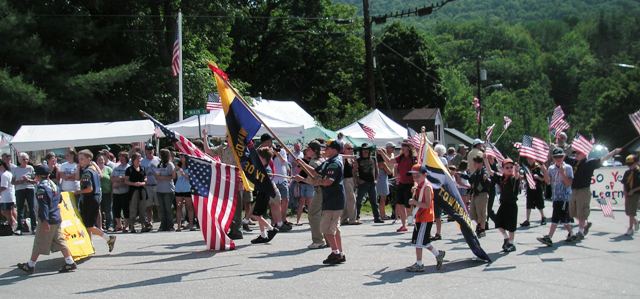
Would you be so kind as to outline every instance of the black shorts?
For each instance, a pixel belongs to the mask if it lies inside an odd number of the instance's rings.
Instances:
[[[415,223],[414,229],[412,235],[411,243],[418,248],[424,248],[430,246],[430,238],[431,238],[430,234],[433,222],[420,223]]]
[[[191,197],[192,193],[190,192],[176,192],[175,195],[175,197],[187,197],[187,198]]]
[[[544,209],[544,201],[543,194],[542,190],[537,190],[539,189],[533,190],[527,189],[526,200],[526,208],[529,209]]]
[[[413,184],[401,184],[397,185],[397,196],[395,203],[403,205],[408,208],[410,207],[409,202],[409,201],[412,197],[412,194],[411,189],[413,186]]]
[[[83,223],[87,229],[88,228],[96,226],[97,219],[99,211],[99,204],[97,200],[93,197],[88,197],[83,195],[83,197],[80,203],[80,212]]]
[[[261,216],[265,214],[266,213],[269,206],[270,197],[266,194],[262,192],[257,192],[255,199],[255,203],[253,209],[252,215],[257,216]]]
[[[441,218],[442,212],[442,210],[440,200],[442,200],[440,193],[440,189],[433,189],[434,199],[434,212],[435,218]]]
[[[563,202],[565,201],[554,201],[553,203],[553,207],[552,218],[551,222],[555,224],[566,224],[570,223],[571,219],[569,212],[569,201]]]
[[[495,228],[501,228],[507,231],[511,232],[515,232],[517,228],[517,223],[518,209],[516,204],[501,204],[496,214],[495,221]]]

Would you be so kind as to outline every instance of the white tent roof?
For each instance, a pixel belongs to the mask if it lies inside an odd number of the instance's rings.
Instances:
[[[407,129],[396,123],[377,109],[376,109],[359,120],[348,126],[336,131],[341,132],[346,136],[353,138],[363,139],[367,139],[367,136],[358,123],[359,122],[373,129],[375,133],[375,139],[374,143],[378,146],[383,146],[388,142],[400,143],[407,138]]]
[[[274,118],[273,116],[266,114],[260,111],[256,111],[256,114],[279,136],[292,136],[297,137],[303,135],[304,129],[302,124],[293,123]],[[223,110],[219,109],[220,110],[213,110],[208,114],[200,116],[200,124],[202,128],[207,130],[208,135],[222,137],[226,136],[227,131],[226,122]],[[178,122],[168,125],[167,128],[175,131],[186,137],[190,138],[199,137],[198,124],[198,116],[192,116],[188,118]],[[256,135],[259,135],[267,132],[263,125]]]
[[[19,151],[30,151],[48,149],[63,148],[73,146],[85,146],[120,143],[128,143],[144,141],[154,134],[154,124],[149,120],[138,120],[134,121],[126,121],[94,123],[69,124],[51,125],[22,125],[10,143]]]
[[[263,99],[259,100],[254,99],[254,110],[269,115],[274,118],[284,121],[303,125],[305,130],[306,129],[317,126],[315,119],[294,101],[280,101]]]

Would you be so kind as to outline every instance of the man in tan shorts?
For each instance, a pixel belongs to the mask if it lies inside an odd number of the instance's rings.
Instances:
[[[638,206],[638,201],[640,201],[640,166],[638,166],[638,157],[635,155],[628,155],[625,160],[625,164],[630,168],[623,174],[622,182],[624,186],[625,208],[625,213],[629,218],[629,225],[625,235],[632,236],[634,232],[639,230],[640,226],[636,218]]]

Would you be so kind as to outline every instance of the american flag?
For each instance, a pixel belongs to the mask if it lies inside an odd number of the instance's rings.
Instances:
[[[421,146],[422,142],[422,135],[417,133],[416,131],[409,127],[407,127],[408,134],[408,138],[407,141],[418,151],[420,151]]]
[[[503,117],[504,121],[504,127],[503,127],[505,131],[508,127],[509,127],[512,122],[512,120],[507,116],[505,116]]]
[[[523,168],[525,172],[525,176],[528,186],[529,189],[534,190],[536,189],[536,183],[530,170],[528,167]]]
[[[145,116],[149,118],[154,124],[156,128],[159,128],[161,132],[165,135],[165,137],[169,138],[174,145],[180,152],[188,155],[197,157],[203,159],[210,160],[216,162],[220,162],[220,159],[217,157],[211,157],[205,153],[196,146],[187,138],[174,131],[170,130],[158,121],[153,118],[145,113]]]
[[[181,43],[179,33],[178,31],[176,34],[176,39],[173,46],[172,61],[172,73],[175,78],[181,71],[181,57],[182,53],[181,48]]]
[[[477,123],[480,123],[480,102],[479,98],[475,97],[474,98],[472,102],[472,103],[476,111],[476,119]]]
[[[364,124],[360,122],[358,122],[359,125],[365,133],[369,139],[373,141],[375,138],[376,133],[375,132],[372,128],[367,126]]]
[[[487,142],[486,147],[485,155],[488,156],[492,156],[500,163],[502,163],[505,158],[504,157],[498,149],[491,143]]]
[[[554,127],[555,123],[563,119],[565,115],[560,105],[559,105],[557,106],[556,106],[553,112],[550,123],[550,128],[553,127]]]
[[[585,154],[583,155],[587,155],[591,152],[593,145],[587,138],[577,133],[571,145],[571,146],[575,151]]]
[[[629,114],[629,117],[634,126],[640,135],[640,110],[638,111],[634,112],[636,113]]]
[[[529,157],[533,159],[544,163],[548,160],[549,150],[549,146],[544,140],[526,135],[524,135],[522,143],[520,149],[520,156],[525,157]]]
[[[495,123],[490,126],[489,126],[485,132],[486,138],[486,140],[490,140],[491,136],[492,136],[495,125]]]
[[[236,190],[239,180],[237,168],[234,166],[188,156],[187,168],[190,174],[190,182],[194,191],[193,202],[205,241],[209,250],[231,250],[235,249],[235,245],[234,241],[230,239],[226,233],[228,231],[232,221],[236,206],[235,205],[237,194]]]
[[[564,120],[565,119],[561,119],[549,125],[551,126],[549,127],[550,131],[553,131],[556,136],[561,132],[568,130],[570,127],[569,123]]]
[[[613,213],[613,209],[611,203],[609,199],[605,197],[603,193],[600,193],[599,197],[597,201],[600,206],[604,216],[616,219],[615,218]]]
[[[208,111],[218,110],[222,109],[221,99],[220,98],[219,94],[215,93],[209,93],[208,98],[205,109]]]

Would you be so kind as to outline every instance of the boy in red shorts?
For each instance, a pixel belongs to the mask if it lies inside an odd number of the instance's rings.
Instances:
[[[413,195],[411,200],[409,200],[409,205],[414,206],[419,208],[415,217],[415,224],[411,243],[415,245],[416,249],[416,263],[406,268],[407,272],[424,272],[424,266],[422,260],[423,247],[427,249],[436,257],[436,269],[439,271],[442,267],[445,251],[438,251],[430,242],[430,232],[435,218],[433,206],[433,189],[426,176],[427,170],[425,166],[414,164],[409,172],[412,176],[415,183]]]

